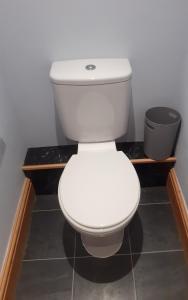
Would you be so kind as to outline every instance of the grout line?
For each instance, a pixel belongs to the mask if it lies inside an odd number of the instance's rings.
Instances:
[[[59,208],[54,208],[56,209],[36,209],[32,211],[32,213],[45,212],[61,211],[63,211]],[[147,203],[139,203],[139,206],[159,205],[165,205],[170,204],[169,200],[168,202],[163,202]]]
[[[139,206],[146,206],[149,205],[147,206],[152,205],[165,205],[170,204],[169,200],[168,202],[163,202],[149,203],[140,203]]]
[[[46,212],[60,211],[62,210],[60,209],[44,209],[42,210],[33,210],[32,213]]]
[[[90,255],[86,255],[84,256],[75,256],[75,259],[90,258],[95,257]]]
[[[153,254],[168,253],[178,252],[182,252],[185,250],[181,249],[174,249],[170,250],[166,250],[152,251],[135,252],[132,253],[132,255],[137,255],[142,254],[146,255],[144,254]]]
[[[72,281],[71,296],[71,300],[73,300],[74,296],[74,284],[75,270],[74,271],[75,267],[75,261],[76,247],[76,233],[75,231],[74,244],[74,253],[73,266]]]
[[[32,211],[32,213],[45,212],[61,211],[62,211],[61,208],[56,208],[52,209],[36,209]],[[163,202],[147,203],[139,203],[139,206],[156,205],[165,205],[170,204],[169,200],[168,202]]]
[[[132,272],[133,283],[134,289],[134,296],[135,300],[137,300],[136,284],[135,279],[134,270],[133,259],[132,250],[130,236],[130,232],[128,227],[128,239],[130,251],[131,262]]]
[[[55,258],[45,258],[31,259],[23,259],[22,262],[28,262],[43,261],[50,261],[57,260],[74,259],[74,257],[57,257]]]
[[[171,253],[178,252],[182,252],[185,250],[181,249],[171,249],[173,250],[169,250],[151,251],[137,252],[133,252],[129,254],[129,253],[116,254],[113,256],[128,256],[139,255],[143,254],[144,255],[150,254]],[[89,255],[87,256],[81,256],[65,257],[47,258],[29,259],[23,259],[22,262],[27,262],[44,261],[61,260],[69,259],[73,259],[75,261],[76,259],[93,258],[93,256],[89,256]],[[130,239],[128,239],[129,245],[131,251]],[[76,240],[75,243],[76,245]]]
[[[75,259],[92,258],[96,258],[94,256],[90,255],[86,255],[84,256],[76,256]],[[119,256],[129,256],[132,254],[128,253],[118,253],[120,254],[117,253],[113,255],[114,257]]]

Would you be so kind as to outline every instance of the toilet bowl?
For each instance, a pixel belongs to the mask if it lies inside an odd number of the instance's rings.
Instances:
[[[124,233],[124,229],[132,218],[137,209],[140,197],[140,186],[137,174],[132,164],[125,154],[121,151],[116,151],[115,142],[79,144],[78,149],[78,154],[72,156],[68,162],[61,176],[58,189],[58,194],[60,206],[63,212],[65,217],[72,227],[81,234],[82,242],[88,253],[96,257],[107,257],[116,253],[120,248],[122,244]]]
[[[58,189],[58,195],[60,206],[65,217],[75,230],[80,233],[83,245],[90,254],[97,257],[108,257],[117,252],[121,246],[124,234],[124,229],[130,221],[137,209],[140,196],[140,186],[138,177],[132,164],[124,153],[116,149],[115,140],[124,135],[127,131],[129,115],[129,109],[131,98],[131,80],[132,70],[128,59],[124,58],[113,59],[87,59],[53,62],[50,72],[50,78],[52,83],[56,110],[65,135],[70,139],[78,142],[78,153],[70,158],[61,176]]]

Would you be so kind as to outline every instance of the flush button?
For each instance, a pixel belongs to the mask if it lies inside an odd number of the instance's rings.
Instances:
[[[89,64],[85,66],[85,69],[91,71],[96,69],[96,66],[92,64]]]

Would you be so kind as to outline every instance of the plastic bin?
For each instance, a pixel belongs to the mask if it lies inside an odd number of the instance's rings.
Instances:
[[[153,107],[146,111],[145,118],[144,142],[144,151],[147,156],[152,159],[157,160],[162,160],[167,158],[171,155],[174,150],[177,139],[178,129],[180,128],[181,118],[180,114],[176,110],[166,107]]]

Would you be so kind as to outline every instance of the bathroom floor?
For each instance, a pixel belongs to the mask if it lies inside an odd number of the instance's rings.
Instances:
[[[18,283],[16,299],[39,300],[60,300],[120,300],[124,299],[129,300],[188,300],[188,272],[181,244],[179,240],[170,205],[165,187],[142,188],[141,202],[137,213],[125,231],[125,237],[122,247],[115,256],[105,259],[97,259],[92,257],[84,250],[79,236],[66,222],[59,207],[56,195],[50,195],[38,196],[32,215],[32,221],[30,233],[22,265],[22,272]]]

